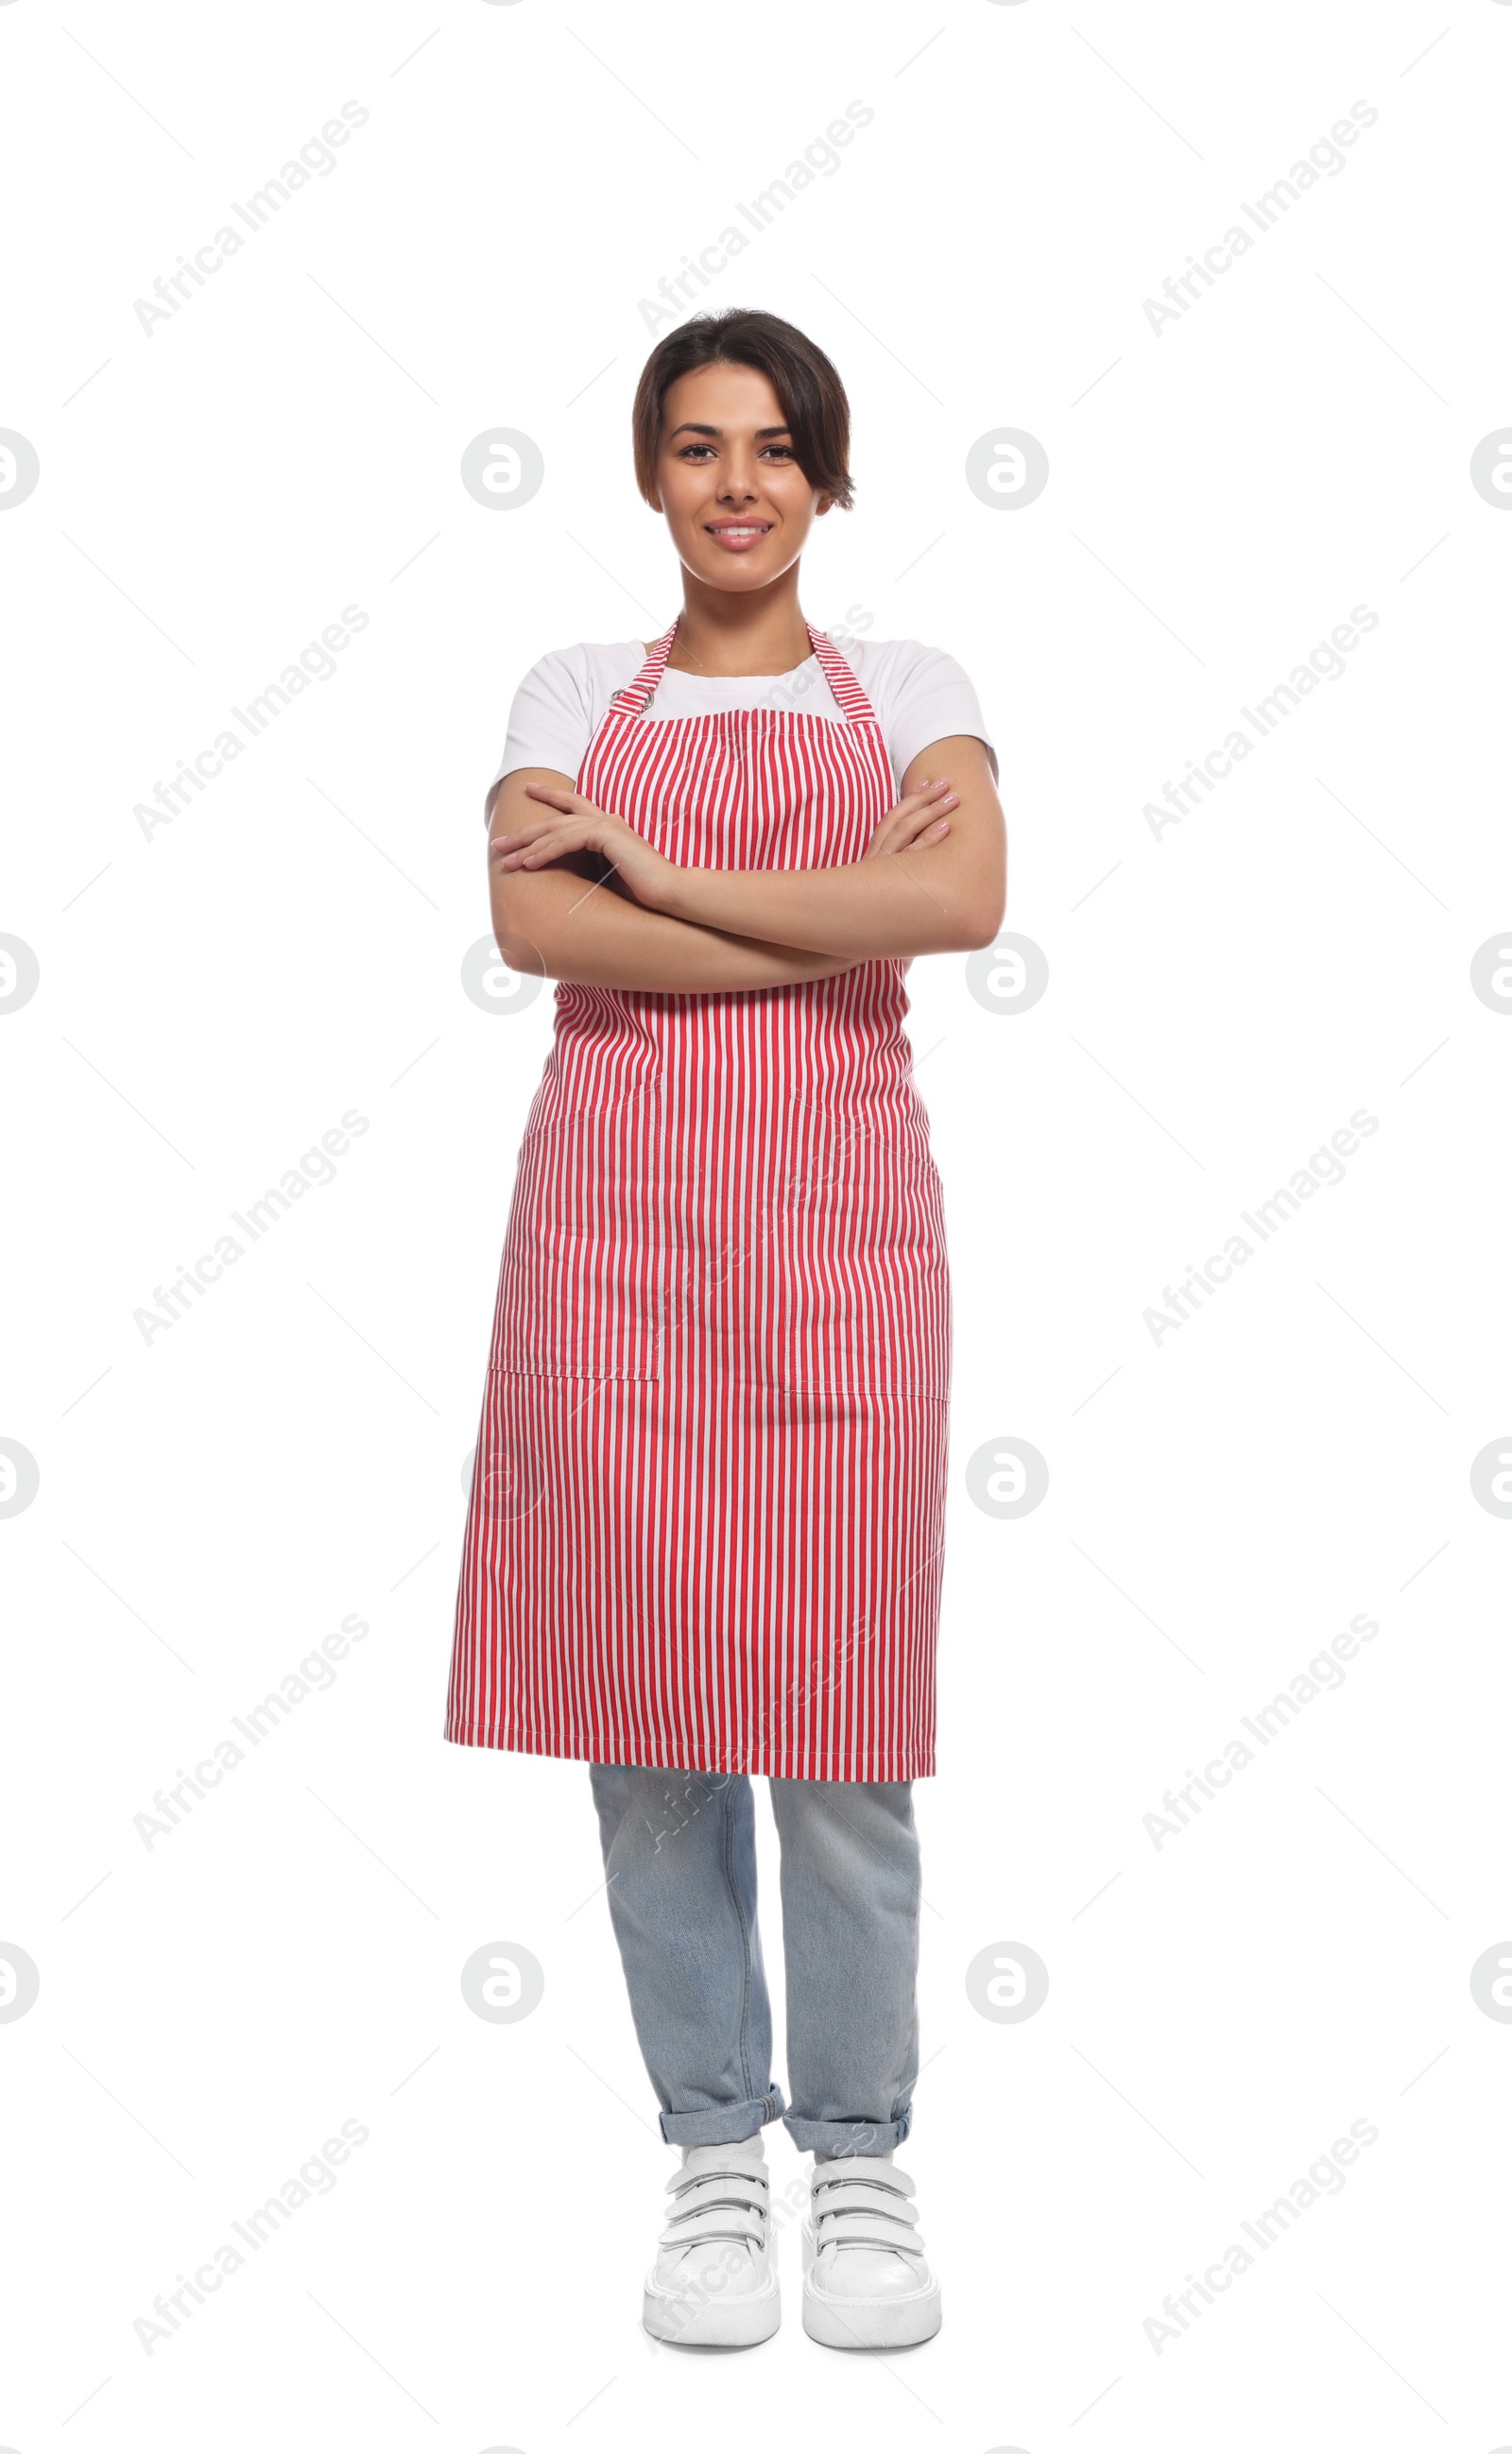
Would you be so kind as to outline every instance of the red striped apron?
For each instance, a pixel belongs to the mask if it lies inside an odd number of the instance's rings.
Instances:
[[[751,992],[655,994],[557,983],[554,1044],[525,1126],[505,1241],[459,1581],[445,1737],[456,1742],[619,1763],[832,1780],[906,1780],[935,1772],[935,1647],[941,1577],[953,1312],[940,1188],[907,1037],[903,960],[885,957],[833,977]],[[853,673],[824,634],[808,632],[844,721],[770,706],[671,720],[645,714],[672,650],[675,621],[594,733],[575,787],[681,866],[801,870],[856,863],[897,795],[881,727]]]

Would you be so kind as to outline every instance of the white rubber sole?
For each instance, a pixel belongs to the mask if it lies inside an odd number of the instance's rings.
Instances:
[[[693,2347],[745,2348],[763,2342],[776,2333],[781,2321],[778,2278],[774,2269],[761,2290],[722,2300],[714,2294],[695,2300],[691,2295],[672,2293],[648,2279],[643,2297],[643,2324],[652,2337],[670,2343]]]
[[[860,2351],[906,2347],[930,2340],[942,2326],[942,2295],[937,2281],[909,2294],[873,2299],[827,2294],[814,2283],[812,2272],[814,2258],[812,2240],[805,2226],[803,2245],[804,2276],[802,2315],[804,2330],[811,2339],[832,2348]]]

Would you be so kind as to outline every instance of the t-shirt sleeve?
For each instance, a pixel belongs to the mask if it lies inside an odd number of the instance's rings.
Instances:
[[[579,648],[552,651],[532,667],[518,685],[512,703],[504,750],[485,795],[485,815],[487,818],[494,788],[507,774],[523,767],[545,767],[575,778],[595,723],[590,661]]]
[[[975,687],[959,662],[939,649],[910,642],[892,678],[886,729],[897,774],[901,779],[912,760],[933,742],[955,734],[975,735],[985,744],[995,779],[998,776],[998,756]]]

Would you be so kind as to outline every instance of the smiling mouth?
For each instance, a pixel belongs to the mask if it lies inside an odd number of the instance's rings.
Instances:
[[[749,549],[770,533],[773,522],[733,521],[705,524],[705,530],[715,540],[732,549]]]

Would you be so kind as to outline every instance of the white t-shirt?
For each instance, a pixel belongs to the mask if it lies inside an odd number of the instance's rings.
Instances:
[[[502,777],[521,767],[546,767],[575,777],[589,743],[614,694],[633,683],[649,653],[642,640],[580,644],[550,652],[528,672],[514,694],[503,754],[489,787],[488,799]],[[935,740],[966,734],[983,740],[996,778],[998,763],[973,684],[955,658],[917,640],[869,641],[841,634],[835,641],[871,703],[887,743],[897,786],[911,761]],[[788,673],[775,675],[706,676],[667,670],[645,711],[648,719],[690,717],[735,710],[773,707],[845,721],[816,655]]]

